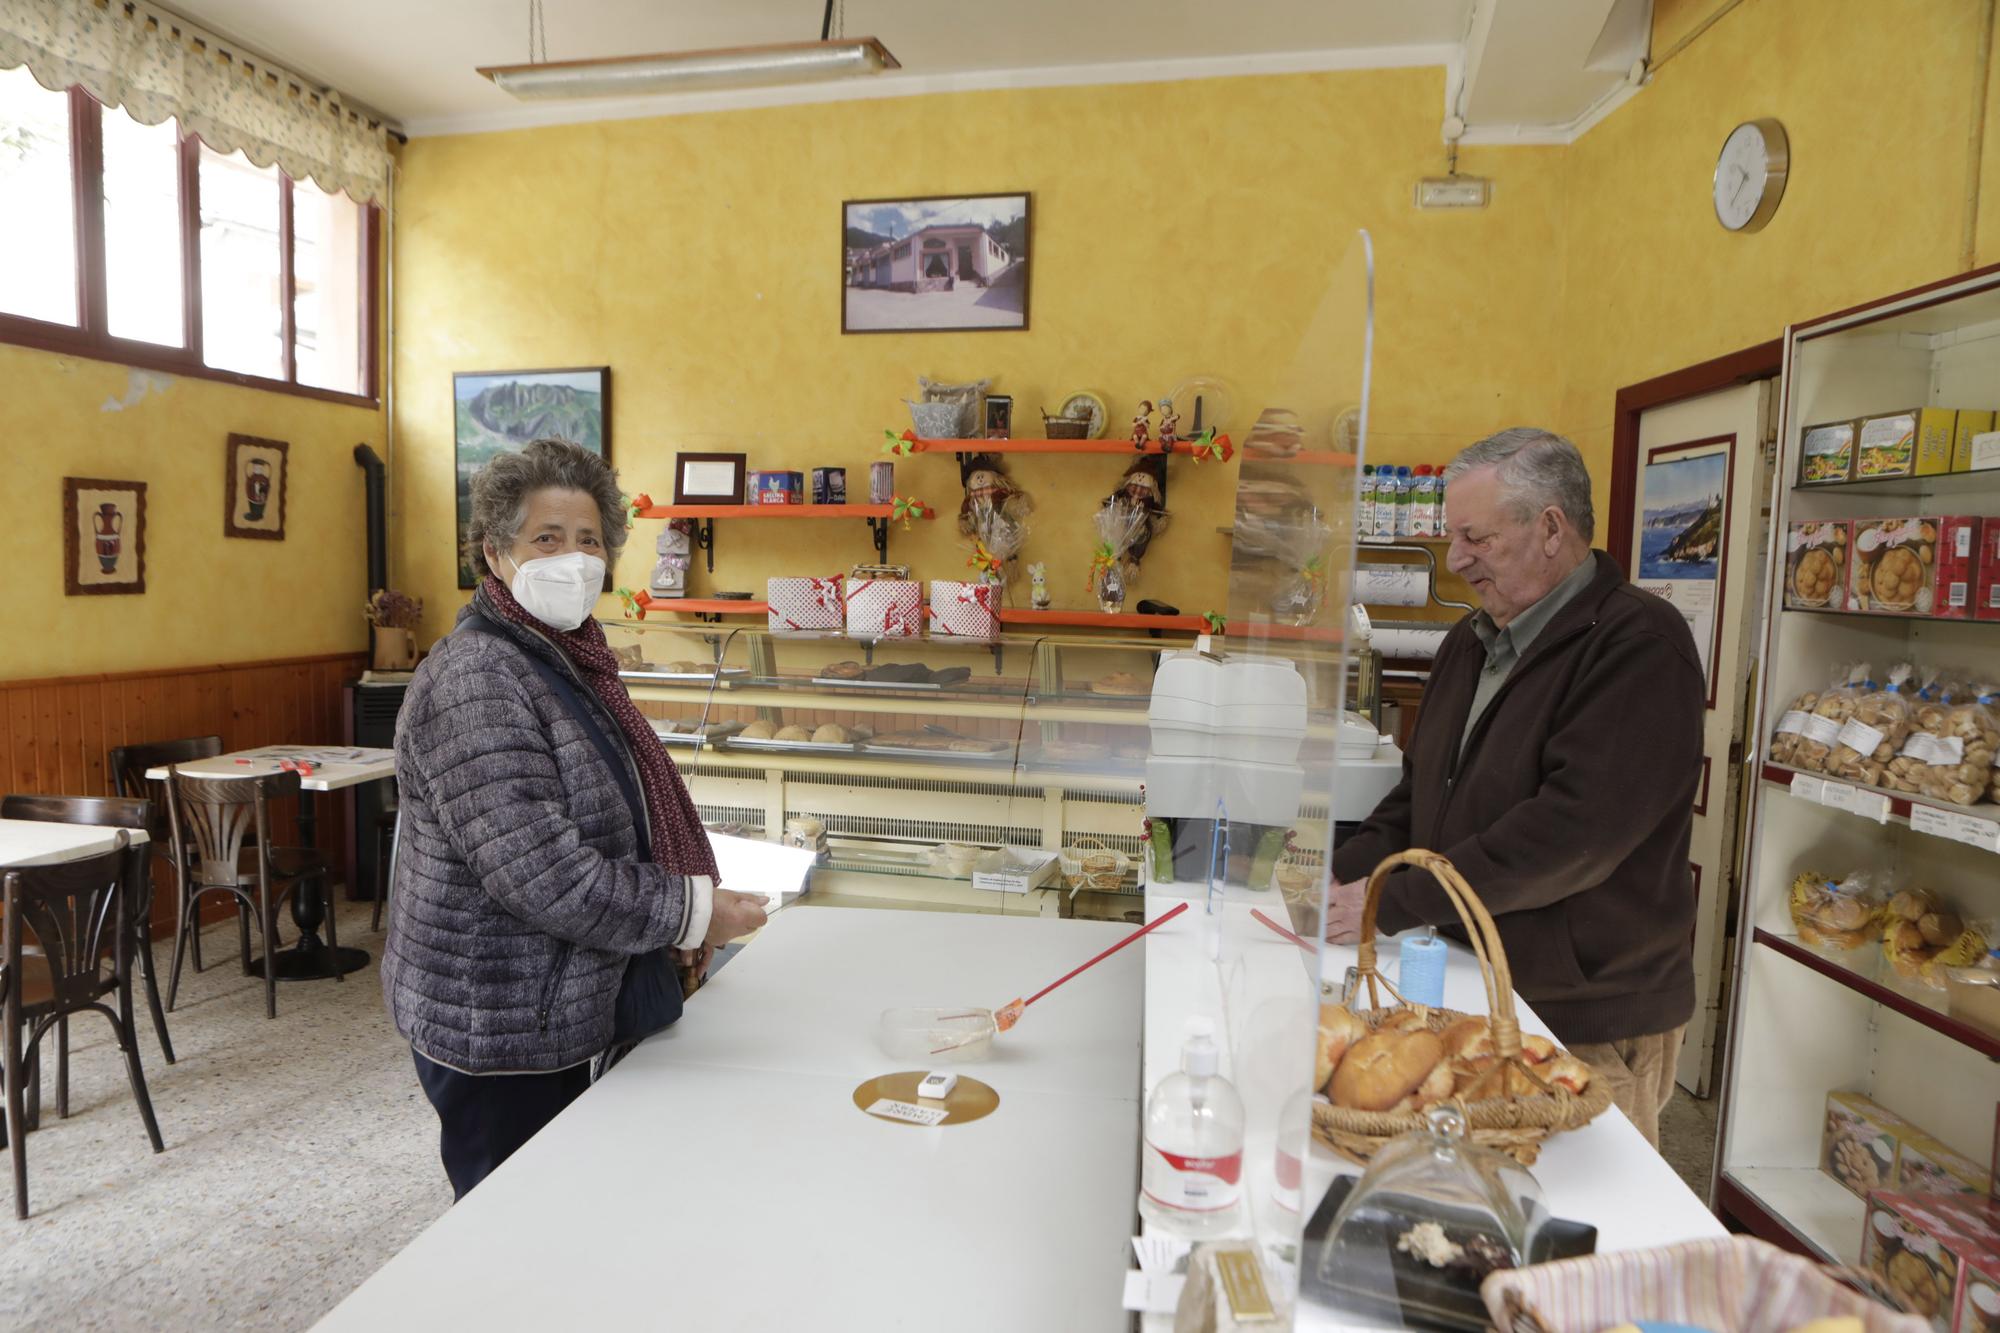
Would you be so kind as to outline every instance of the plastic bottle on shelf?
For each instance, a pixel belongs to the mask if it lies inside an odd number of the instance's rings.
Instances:
[[[1373,465],[1362,465],[1356,515],[1356,533],[1364,540],[1372,535],[1376,492],[1375,470]]]
[[[1395,467],[1381,464],[1377,470],[1374,510],[1370,533],[1372,539],[1378,541],[1394,540],[1395,532],[1395,508],[1398,491]]]
[[[1411,537],[1431,537],[1437,534],[1437,486],[1431,465],[1419,465],[1415,471],[1411,509]]]
[[[1197,1017],[1188,1021],[1180,1070],[1163,1078],[1148,1100],[1145,1119],[1140,1212],[1148,1222],[1171,1234],[1192,1238],[1228,1235],[1240,1225],[1243,1188],[1244,1108],[1236,1089],[1219,1074],[1219,1056],[1211,1020]]]
[[[1412,535],[1411,527],[1414,496],[1414,481],[1410,466],[1399,466],[1397,470],[1397,500],[1393,535],[1398,538],[1406,538]]]

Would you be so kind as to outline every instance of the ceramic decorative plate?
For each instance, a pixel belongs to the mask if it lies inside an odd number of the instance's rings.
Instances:
[[[1100,438],[1104,433],[1109,418],[1103,401],[1096,394],[1086,391],[1078,391],[1065,399],[1056,415],[1069,418],[1086,417],[1090,420],[1087,436],[1093,439]]]

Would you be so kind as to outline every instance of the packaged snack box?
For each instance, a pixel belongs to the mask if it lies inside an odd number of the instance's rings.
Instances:
[[[1974,575],[1973,614],[1977,620],[2000,620],[2000,521],[1990,519],[1982,526],[1977,546]]]
[[[846,504],[846,468],[814,468],[812,472],[812,502],[817,505]]]
[[[836,575],[824,578],[802,577],[774,577],[767,581],[767,627],[773,631],[798,630],[837,630],[843,628],[846,613],[843,578]]]
[[[1950,471],[1958,411],[1954,409],[1924,408],[1917,412],[1917,429],[1915,474],[1920,476],[1945,474]]]
[[[892,502],[894,494],[894,463],[889,461],[880,461],[869,464],[869,504],[887,504]]]
[[[1914,409],[1860,419],[1857,441],[1854,479],[1860,480],[1913,475],[1916,459],[1918,414]]]
[[[845,587],[847,631],[855,635],[890,637],[911,637],[920,633],[922,626],[921,586],[912,580],[849,577]]]
[[[991,638],[999,631],[996,596],[1000,589],[995,584],[945,580],[931,580],[929,588],[930,625],[932,634],[984,638]]]
[[[1963,1322],[1969,1311],[1976,1314],[1992,1297],[1974,1298],[1974,1287],[2000,1287],[2000,1220],[1980,1201],[1957,1196],[1878,1191],[1868,1198],[1861,1262],[1904,1309],[1929,1321],[1936,1333],[1953,1333],[1980,1328],[1980,1324]]]
[[[1854,520],[1850,556],[1848,609],[1882,614],[1967,618],[1971,615],[1971,584],[1982,521],[1973,516],[1919,517]]]
[[[1860,1093],[1834,1092],[1828,1095],[1820,1158],[1820,1169],[1858,1197],[1867,1198],[1870,1191],[1889,1186],[1893,1181],[1900,1140],[1904,1135],[1917,1136],[1920,1132],[1913,1125]]]
[[[1992,411],[1969,409],[1959,409],[1954,431],[1953,448],[1950,470],[1957,473],[1972,470],[1971,458],[1973,441],[1979,434],[1993,432],[1995,415]]]
[[[752,474],[756,482],[752,503],[763,504],[797,504],[803,502],[803,474],[796,471],[762,471]]]
[[[1957,1153],[1930,1135],[1918,1131],[1904,1134],[1899,1140],[1895,1178],[1897,1191],[1908,1194],[1961,1195],[1982,1199],[1987,1196],[1991,1170]]]
[[[1848,520],[1794,522],[1788,526],[1784,606],[1800,608],[1841,610],[1846,607],[1851,524]]]
[[[1799,483],[1805,485],[1852,481],[1854,474],[1856,427],[1854,422],[1847,421],[1806,427],[1801,440]]]

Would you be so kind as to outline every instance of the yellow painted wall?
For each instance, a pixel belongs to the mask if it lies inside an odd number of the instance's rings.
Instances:
[[[1563,219],[1566,242],[1559,344],[1563,383],[1560,421],[1591,459],[1604,503],[1616,390],[1620,387],[1782,335],[1784,326],[1961,271],[1969,138],[1979,102],[1974,70],[1984,0],[1745,0],[1673,57],[1638,95],[1565,150]],[[1720,145],[1736,123],[1776,115],[1786,127],[1793,157],[1788,190],[1775,218],[1760,234],[1730,235],[1714,221],[1709,183]],[[1989,132],[1976,264],[2000,260],[2000,134]],[[1720,6],[1719,0],[1680,0],[1659,6],[1654,49],[1661,52]]]
[[[0,680],[271,659],[366,649],[362,474],[350,455],[364,440],[382,451],[381,412],[203,380],[168,377],[165,387],[136,394],[137,373],[103,362],[0,345],[0,529],[9,533],[4,632],[0,632]],[[63,587],[62,477],[68,475],[147,482],[146,594],[65,597]],[[232,431],[289,441],[288,538],[282,542],[223,537],[226,440]]]
[[[1376,457],[1436,462],[1495,425],[1549,418],[1558,406],[1551,360],[1561,301],[1560,149],[1471,150],[1461,166],[1499,178],[1493,207],[1478,213],[1418,214],[1410,200],[1416,178],[1441,171],[1442,71],[1428,69],[884,99],[412,141],[405,149],[397,203],[397,578],[436,606],[454,600],[451,372],[597,364],[612,366],[612,453],[628,490],[669,496],[675,450],[742,449],[754,467],[848,466],[852,494],[921,373],[949,380],[992,375],[1023,428],[1077,387],[1099,391],[1118,421],[1192,373],[1220,374],[1256,405],[1285,370],[1329,268],[1359,226],[1373,231],[1377,258]],[[841,336],[837,252],[842,200],[1009,190],[1033,192],[1032,330],[1026,332]],[[1172,463],[1173,528],[1155,545],[1136,591],[1196,611],[1221,605],[1235,470]],[[1123,467],[1116,458],[1017,458],[1013,467],[1040,505],[1025,559],[1047,561],[1057,605],[1083,605],[1090,516]],[[839,570],[872,555],[861,523],[721,523],[716,574],[696,568],[691,588],[761,591],[768,575]],[[944,520],[893,536],[891,554],[925,578],[960,576],[968,547]],[[949,456],[898,462],[898,487],[954,512],[961,494]],[[642,524],[619,575],[629,585],[645,580],[658,524]]]

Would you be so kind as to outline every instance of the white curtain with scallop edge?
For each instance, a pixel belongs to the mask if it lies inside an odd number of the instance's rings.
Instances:
[[[0,70],[25,65],[41,85],[54,91],[79,84],[107,106],[121,107],[137,121],[154,126],[172,117],[219,154],[239,151],[260,168],[276,163],[287,175],[361,202],[388,206],[393,162],[384,126],[344,106],[336,93],[315,91],[291,73],[236,54],[175,16],[117,0],[0,0]]]

